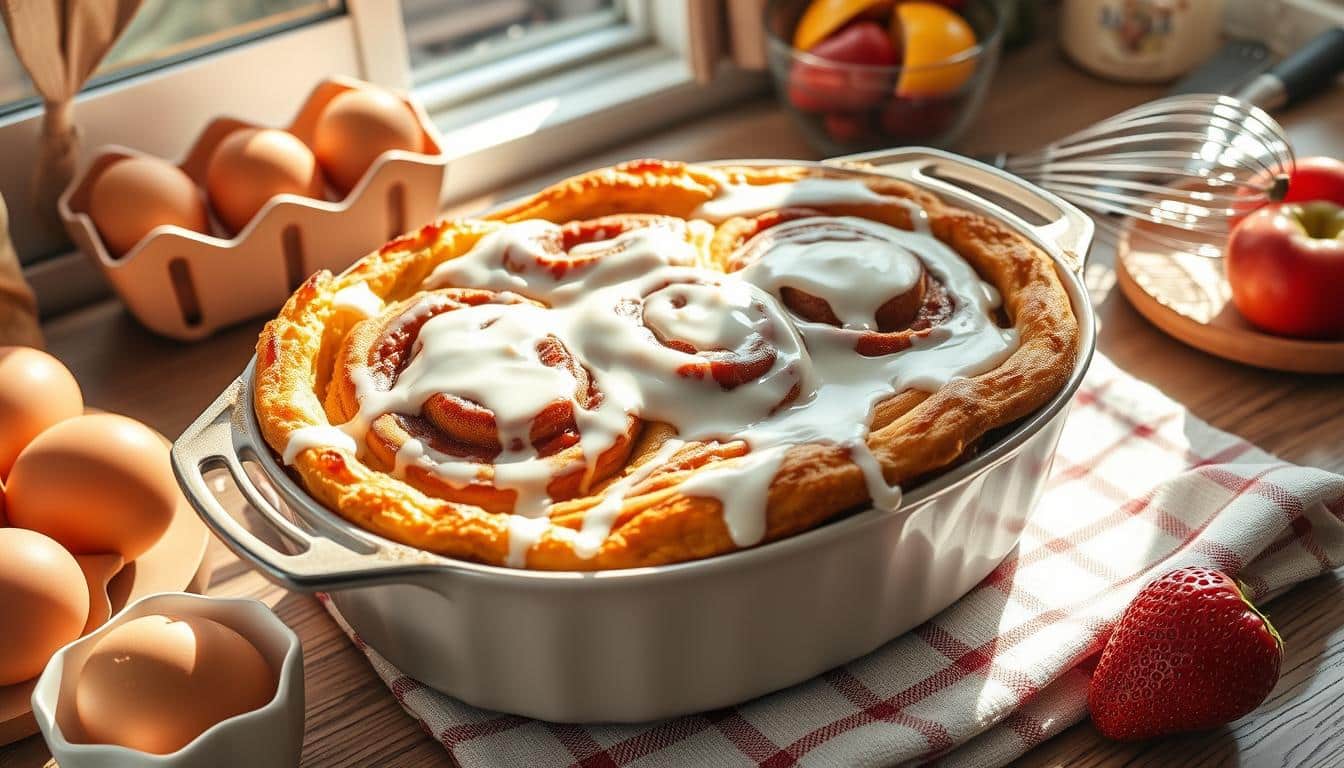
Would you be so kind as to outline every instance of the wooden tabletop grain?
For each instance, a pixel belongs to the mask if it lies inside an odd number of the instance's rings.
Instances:
[[[1287,643],[1282,677],[1270,700],[1254,714],[1215,732],[1139,745],[1108,743],[1084,722],[1021,759],[1020,766],[1338,766],[1344,761],[1344,585],[1338,573],[1310,581],[1268,606]],[[1290,375],[1251,369],[1213,358],[1165,337],[1136,314],[1114,288],[1110,244],[1095,248],[1086,272],[1101,319],[1100,349],[1121,367],[1185,404],[1198,417],[1250,440],[1288,460],[1344,472],[1344,378]],[[364,660],[311,597],[289,593],[266,582],[215,541],[211,555],[217,566],[208,593],[261,599],[302,636],[306,667],[307,727],[303,766],[433,766],[447,764],[446,753],[404,714]],[[50,348],[74,370],[90,405],[134,417],[175,436],[240,372],[250,355],[260,322],[248,323],[191,346],[159,338],[140,328],[117,303],[104,302],[46,324]],[[1005,57],[988,103],[959,149],[971,153],[1029,148],[1161,93],[1161,88],[1113,85],[1079,73],[1060,58],[1051,40]],[[500,191],[496,198],[469,201],[458,208],[467,210],[531,190],[570,173],[643,155],[687,160],[741,157],[816,158],[787,118],[770,100],[760,100],[591,156]],[[1281,116],[1300,155],[1344,154],[1344,86]],[[38,736],[0,750],[0,768],[28,768],[45,764],[49,756]]]

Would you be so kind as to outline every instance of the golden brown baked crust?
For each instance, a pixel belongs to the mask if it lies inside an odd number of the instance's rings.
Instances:
[[[254,403],[265,440],[282,453],[295,429],[343,422],[350,414],[330,392],[343,341],[360,319],[332,303],[337,291],[363,282],[389,305],[417,294],[433,267],[468,251],[481,237],[511,222],[537,218],[562,223],[632,212],[686,218],[727,184],[764,184],[796,180],[819,172],[801,167],[708,167],[644,160],[579,175],[480,220],[442,220],[392,242],[339,276],[322,271],[305,282],[263,331],[258,342]],[[1078,327],[1050,257],[995,220],[945,204],[933,195],[896,180],[866,181],[875,192],[914,201],[927,211],[932,233],[958,253],[1003,295],[1003,310],[1019,334],[1020,345],[1007,360],[986,374],[955,380],[932,394],[911,389],[894,395],[876,407],[868,443],[890,484],[907,483],[955,463],[988,431],[1017,421],[1049,401],[1064,385],[1077,362]],[[745,454],[744,442],[686,444],[627,494],[610,534],[592,558],[577,556],[564,529],[579,530],[585,511],[599,502],[602,493],[556,502],[548,509],[551,526],[527,552],[527,568],[593,570],[655,565],[702,558],[736,550],[715,498],[679,494],[678,485],[701,468]],[[339,448],[313,447],[299,452],[291,468],[312,496],[350,521],[388,538],[448,556],[504,565],[510,548],[507,516],[429,495]],[[867,502],[864,476],[841,446],[816,444],[790,447],[768,491],[765,542],[805,531]],[[832,216],[857,216],[909,229],[910,211],[901,205],[867,203],[810,206]],[[706,262],[721,266],[742,238],[742,224],[729,219],[709,242],[697,242]],[[674,431],[665,425],[648,422],[635,441],[627,469],[641,465]]]

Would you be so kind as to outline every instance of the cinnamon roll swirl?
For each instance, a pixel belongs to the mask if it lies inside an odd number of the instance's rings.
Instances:
[[[364,320],[346,335],[326,401],[327,415],[341,423],[367,421],[364,445],[368,463],[435,497],[501,512],[579,496],[623,467],[640,424],[633,414],[603,423],[603,393],[563,341],[546,328],[546,310],[539,304],[511,295],[471,289],[439,289],[396,304],[381,315]],[[595,456],[584,455],[584,427],[594,433],[587,444]]]
[[[743,277],[772,291],[799,319],[840,328],[852,335],[855,351],[864,356],[892,355],[903,350],[953,314],[953,300],[939,276],[932,275],[916,253],[893,237],[894,229],[874,226],[865,219],[828,217],[807,209],[792,209],[774,215],[737,220],[725,226],[720,239],[745,241],[728,256],[726,267],[729,272],[747,270]]]

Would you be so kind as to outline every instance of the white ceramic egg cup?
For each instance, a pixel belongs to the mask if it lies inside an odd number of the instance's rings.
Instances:
[[[261,602],[248,599],[213,598],[184,593],[155,594],[136,601],[96,631],[69,644],[54,655],[39,678],[32,697],[33,712],[51,753],[61,768],[216,768],[245,765],[249,768],[291,768],[298,765],[302,749],[305,711],[302,652],[298,636]],[[191,615],[210,619],[234,630],[254,644],[278,676],[276,695],[263,707],[219,722],[176,752],[164,755],[151,754],[115,745],[72,743],[65,735],[75,733],[74,696],[77,677],[97,641],[113,628],[140,617],[154,614]]]

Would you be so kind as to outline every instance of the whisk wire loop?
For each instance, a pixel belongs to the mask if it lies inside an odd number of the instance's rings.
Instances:
[[[1134,107],[1033,152],[1004,157],[1001,166],[1094,213],[1105,228],[1120,227],[1117,218],[1141,220],[1158,226],[1145,228],[1145,234],[1181,251],[1216,257],[1219,250],[1209,242],[1218,242],[1241,217],[1262,204],[1282,197],[1285,179],[1293,170],[1295,159],[1284,129],[1260,108],[1225,95],[1195,94],[1170,97]]]

